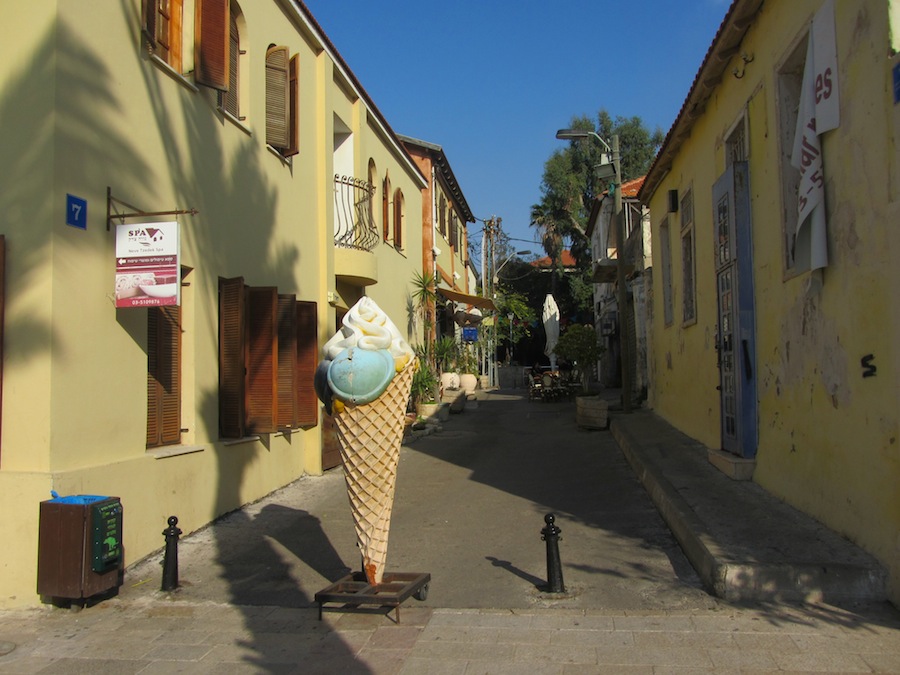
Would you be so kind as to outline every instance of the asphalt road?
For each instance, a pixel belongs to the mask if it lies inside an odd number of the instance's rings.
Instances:
[[[719,602],[703,591],[699,580],[608,431],[585,431],[575,427],[573,402],[530,402],[518,392],[479,392],[479,401],[445,423],[441,432],[414,440],[401,451],[388,557],[388,572],[430,572],[432,579],[423,607],[504,609],[555,608],[636,610],[712,608]],[[312,607],[315,593],[360,566],[342,472],[340,467],[321,477],[306,477],[192,535],[181,539],[179,596],[192,599],[260,606]],[[559,547],[565,593],[548,594],[542,588],[547,582],[546,546],[541,537],[545,515],[552,512],[561,531]],[[155,556],[129,570],[120,595],[153,594],[160,588],[159,556]]]

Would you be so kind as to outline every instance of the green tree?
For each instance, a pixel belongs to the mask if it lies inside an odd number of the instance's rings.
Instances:
[[[563,330],[554,349],[556,354],[574,363],[580,376],[583,392],[588,391],[588,381],[590,373],[604,348],[599,342],[594,326],[574,324]]]
[[[511,286],[504,286],[499,294],[496,302],[498,313],[497,337],[501,341],[507,343],[507,349],[511,349],[517,343],[524,338],[531,337],[530,324],[537,319],[537,312],[530,304],[529,299],[525,294],[514,291]]]
[[[555,150],[545,164],[541,187],[541,201],[531,207],[531,226],[538,230],[545,250],[561,273],[560,255],[563,249],[568,248],[581,266],[590,266],[589,242],[585,236],[587,221],[594,198],[603,193],[610,186],[595,177],[594,167],[602,163],[606,149],[593,138],[572,140],[567,146]],[[585,116],[574,117],[568,127],[594,132],[609,143],[613,135],[618,134],[620,141],[620,161],[623,182],[645,175],[665,137],[659,128],[650,132],[639,117],[613,119],[605,109],[600,109],[595,121]]]

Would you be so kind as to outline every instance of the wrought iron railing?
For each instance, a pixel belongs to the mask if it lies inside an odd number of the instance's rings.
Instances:
[[[380,240],[373,216],[372,198],[376,189],[371,183],[351,177],[335,175],[334,179],[335,219],[335,228],[334,241],[336,246],[367,251],[372,251]]]

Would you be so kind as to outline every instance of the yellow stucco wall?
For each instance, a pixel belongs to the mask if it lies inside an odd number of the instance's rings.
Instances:
[[[756,338],[759,445],[755,481],[869,550],[889,569],[891,598],[900,599],[900,452],[898,354],[900,304],[898,300],[897,233],[897,109],[892,100],[887,5],[882,1],[836,0],[836,22],[841,106],[841,127],[824,135],[830,261],[821,291],[810,290],[811,275],[785,272],[782,227],[778,99],[776,81],[778,67],[801,38],[820,2],[765,3],[738,52],[753,56],[746,65],[735,55],[650,203],[653,216],[654,284],[652,382],[656,412],[708,446],[720,448],[718,375],[714,338],[717,324],[711,193],[712,184],[725,168],[723,138],[742,113],[748,120]],[[660,228],[667,190],[678,189],[680,194],[691,184],[694,189],[698,322],[686,328],[680,324],[681,264],[678,222],[671,222],[675,324],[663,326]],[[863,377],[862,357],[872,354],[877,376]],[[734,66],[745,72],[741,79],[731,75]]]
[[[0,140],[0,155],[9,176],[29,178],[8,183],[0,196],[0,232],[7,240],[2,430],[0,442],[0,508],[21,517],[4,519],[0,534],[8,547],[0,567],[0,607],[36,603],[37,502],[58,494],[106,494],[121,497],[124,508],[126,565],[162,547],[167,516],[175,514],[186,533],[305,474],[321,473],[321,426],[228,444],[218,439],[218,279],[242,276],[249,286],[272,286],[318,305],[320,344],[335,331],[335,312],[327,297],[338,285],[334,277],[332,124],[335,113],[351,126],[355,144],[354,175],[364,180],[370,156],[406,195],[406,256],[384,245],[375,250],[380,282],[367,290],[400,325],[405,321],[405,293],[421,251],[421,177],[390,135],[370,124],[364,101],[350,91],[327,52],[298,16],[292,22],[278,2],[242,2],[249,75],[241,84],[243,122],[237,123],[218,112],[215,93],[167,71],[149,58],[139,42],[140,0],[107,6],[36,1],[14,13],[0,28],[6,46],[0,72],[0,118],[8,132]],[[197,208],[199,215],[180,215],[182,265],[192,268],[183,289],[182,444],[176,454],[161,458],[146,450],[147,312],[114,307],[115,232],[106,228],[107,186],[115,197],[147,211]],[[300,56],[300,154],[288,162],[265,145],[264,51],[270,43],[286,45]],[[65,225],[66,193],[88,200],[87,230]]]

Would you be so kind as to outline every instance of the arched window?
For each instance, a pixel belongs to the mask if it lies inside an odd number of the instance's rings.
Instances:
[[[405,213],[405,205],[402,190],[398,188],[394,194],[393,223],[393,241],[395,248],[402,249],[402,245],[403,241],[402,232],[403,221]]]
[[[382,224],[383,230],[383,240],[386,242],[390,241],[390,206],[391,184],[389,176],[386,172],[384,181],[383,192],[383,208],[382,216],[383,220]]]
[[[368,164],[367,180],[373,189],[367,206],[368,214],[368,221],[367,225],[374,230],[376,229],[375,208],[374,204],[376,200],[378,179],[377,169],[374,159],[370,157]]]

